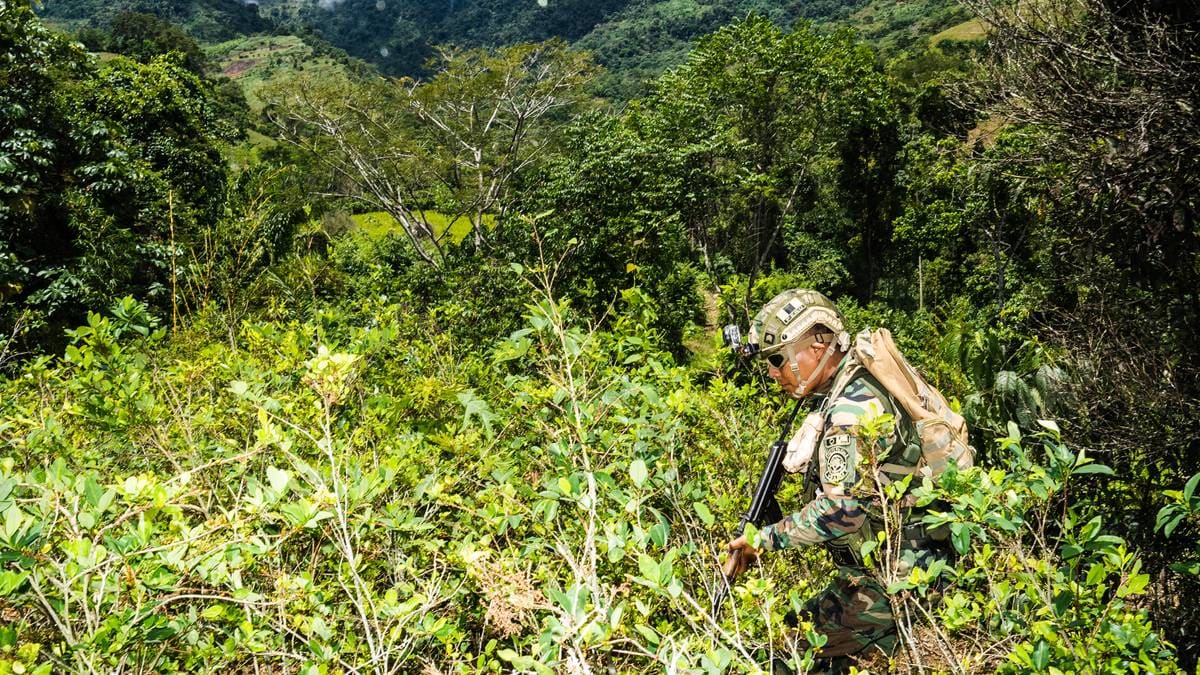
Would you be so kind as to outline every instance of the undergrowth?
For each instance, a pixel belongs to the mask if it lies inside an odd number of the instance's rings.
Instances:
[[[770,399],[710,364],[707,369],[676,363],[654,328],[655,306],[636,288],[625,292],[611,330],[593,331],[575,319],[569,303],[543,291],[548,276],[527,270],[526,327],[490,345],[465,344],[429,328],[407,305],[380,297],[342,306],[319,306],[306,319],[245,321],[233,341],[209,338],[202,321],[170,337],[144,307],[127,299],[108,316],[92,315],[61,357],[37,359],[0,385],[0,672],[183,672],[267,669],[309,673],[424,672],[754,672],[776,657],[809,669],[815,654],[794,648],[797,632],[784,621],[833,569],[816,549],[773,556],[737,584],[731,604],[717,616],[710,609],[722,550],[758,470],[774,422]],[[975,469],[914,490],[937,505],[961,555],[958,565],[886,580],[904,600],[911,647],[880,667],[950,671],[1171,672],[1174,660],[1137,601],[1147,579],[1135,553],[1065,499],[1073,481],[1102,479],[1105,470],[1062,446],[1053,430],[1022,439],[1015,427],[996,451],[1004,465]]]

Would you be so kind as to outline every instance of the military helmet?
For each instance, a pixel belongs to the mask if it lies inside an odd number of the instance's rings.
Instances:
[[[835,304],[821,293],[808,289],[790,289],[779,294],[766,304],[750,323],[749,342],[758,344],[760,353],[765,356],[777,351],[787,344],[795,341],[816,325],[823,325],[834,334],[838,348],[844,351],[848,348],[850,335],[846,332],[842,317]]]

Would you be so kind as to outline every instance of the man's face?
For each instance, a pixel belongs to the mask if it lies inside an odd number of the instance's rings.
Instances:
[[[813,375],[828,345],[820,343],[814,343],[797,351],[793,351],[790,346],[786,346],[778,352],[783,354],[785,361],[779,368],[768,363],[768,375],[778,383],[785,393],[794,397],[807,395],[817,388],[821,383],[813,380]],[[808,384],[805,391],[797,391],[801,380],[805,380]],[[794,361],[796,368],[791,367]]]

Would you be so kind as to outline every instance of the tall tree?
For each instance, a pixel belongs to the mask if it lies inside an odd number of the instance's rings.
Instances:
[[[786,34],[769,21],[753,15],[702,40],[684,65],[662,78],[646,119],[646,131],[692,153],[691,164],[715,186],[700,209],[686,216],[695,242],[709,259],[726,257],[737,271],[752,272],[768,266],[801,268],[823,287],[870,297],[882,263],[895,205],[887,193],[893,181],[899,114],[888,80],[877,67],[874,53],[844,32],[824,36],[806,25]]]
[[[443,52],[439,73],[429,82],[383,79],[359,81],[302,79],[270,95],[269,115],[287,139],[316,158],[330,173],[331,194],[352,198],[373,210],[385,211],[397,221],[423,261],[441,267],[450,230],[432,225],[426,211],[437,208],[453,222],[462,216],[469,217],[476,246],[482,246],[487,239],[486,215],[505,216],[509,191],[514,181],[543,157],[569,112],[584,103],[583,87],[592,70],[585,56],[569,51],[562,42],[516,45],[495,51]]]
[[[220,216],[224,198],[225,168],[215,144],[227,133],[210,106],[211,87],[168,57],[143,65],[121,58],[99,67],[71,42],[44,27],[25,3],[7,3],[0,11],[0,61],[5,84],[0,91],[0,169],[0,282],[11,305],[32,312],[50,346],[58,341],[62,325],[74,325],[88,308],[106,307],[116,295],[134,294],[165,299],[170,266],[196,226]]]
[[[989,78],[980,96],[984,105],[1009,122],[1034,125],[1045,131],[1040,148],[1048,157],[1067,159],[1076,169],[1076,191],[1096,196],[1107,196],[1132,207],[1123,214],[1142,233],[1141,253],[1162,259],[1171,255],[1170,248],[1194,237],[1173,235],[1193,231],[1200,213],[1200,197],[1194,189],[1200,179],[1200,5],[1194,0],[1172,3],[1107,0],[1067,0],[1062,2],[1004,3],[987,0],[971,0],[970,4],[990,26]]]
[[[484,215],[491,214],[502,220],[508,212],[510,191],[516,177],[537,163],[560,136],[560,130],[585,101],[583,87],[594,71],[586,56],[569,51],[565,43],[557,40],[538,44],[523,44],[493,52],[485,50],[458,51],[442,50],[439,55],[437,74],[427,83],[415,85],[410,89],[412,106],[442,167],[437,173],[446,194],[442,202],[457,216],[470,217],[477,246],[485,239]]]
[[[1010,309],[1024,305],[1023,317],[1048,342],[1064,348],[1076,373],[1077,426],[1069,430],[1082,445],[1117,470],[1096,501],[1135,543],[1150,551],[1150,565],[1166,574],[1167,562],[1189,542],[1162,542],[1145,523],[1154,521],[1164,486],[1184,482],[1200,460],[1200,362],[1193,345],[1200,324],[1200,120],[1200,3],[1111,0],[1065,0],[1061,2],[1009,2],[970,0],[989,29],[985,75],[969,102],[990,112],[989,126],[1002,127],[996,147],[962,159],[966,175],[991,179],[962,183],[969,200],[990,207],[992,256],[976,256],[979,261],[1026,258],[1026,276],[1003,276]],[[1195,635],[1200,616],[1190,609],[1164,617],[1180,639]],[[1020,300],[1015,294],[1021,290],[1034,292]]]
[[[182,65],[198,75],[203,75],[206,58],[198,43],[178,27],[155,15],[137,12],[123,12],[112,19],[106,30],[96,28],[86,29],[80,33],[80,38],[92,51],[105,51],[123,54],[144,63],[160,55],[176,52],[182,55]]]

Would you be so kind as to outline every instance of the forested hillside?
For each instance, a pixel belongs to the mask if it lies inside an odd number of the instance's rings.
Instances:
[[[849,25],[891,54],[964,20],[969,14],[953,0],[614,0],[600,1],[555,0],[551,2],[492,0],[428,0],[393,2],[382,0],[267,0],[247,6],[233,0],[160,4],[126,0],[97,5],[86,0],[48,0],[42,10],[50,18],[102,28],[123,12],[151,13],[181,25],[200,41],[221,41],[270,29],[277,33],[295,33],[330,44],[393,75],[424,75],[438,45],[453,44],[465,47],[495,46],[560,38],[592,52],[595,61],[607,69],[594,84],[595,92],[623,100],[646,92],[648,82],[683,61],[694,40],[752,12],[786,27],[805,19],[831,26]]]
[[[238,0],[194,0],[171,2],[151,2],[143,0],[134,0],[111,2],[96,0],[68,0],[43,3],[37,8],[49,16],[75,26],[106,26],[123,12],[132,12],[152,14],[178,25],[198,40],[226,40],[236,36],[267,30],[269,25],[259,16],[256,5]]]
[[[1192,344],[1200,329],[1200,3],[791,2],[491,3],[264,4],[255,14],[221,3],[123,7],[85,30],[86,7],[47,4],[50,27],[26,0],[0,0],[0,673],[219,672],[387,673],[510,672],[829,672],[824,643],[802,608],[838,571],[823,547],[764,554],[715,610],[722,559],[789,408],[763,365],[721,347],[721,324],[742,325],[780,290],[812,287],[833,297],[852,331],[882,326],[969,422],[976,467],[888,483],[874,479],[894,417],[859,417],[864,453],[855,496],[878,508],[884,527],[852,553],[893,600],[901,648],[854,664],[862,672],[1191,673],[1200,652],[1200,361]],[[913,511],[924,529],[940,528],[955,556],[907,571],[898,551]],[[778,498],[787,513],[806,503],[804,479],[785,476]],[[303,35],[262,35],[259,23],[300,26]],[[337,49],[364,55],[387,46],[380,70]]]

